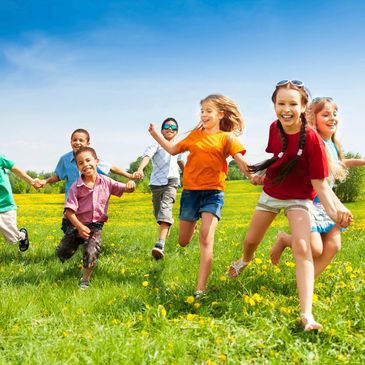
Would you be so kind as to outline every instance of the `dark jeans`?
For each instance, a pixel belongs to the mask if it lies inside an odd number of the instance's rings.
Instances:
[[[79,245],[83,245],[83,268],[93,268],[96,264],[100,253],[102,240],[101,241],[101,236],[103,224],[98,222],[89,224],[87,226],[91,231],[89,238],[85,239],[79,236],[77,229],[66,219],[63,219],[62,224],[62,228],[64,235],[61,241],[56,250],[56,254],[62,262],[63,262],[72,257],[77,250]]]

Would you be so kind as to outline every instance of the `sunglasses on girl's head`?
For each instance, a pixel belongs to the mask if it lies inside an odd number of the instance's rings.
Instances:
[[[304,83],[302,81],[298,80],[283,80],[278,82],[277,82],[276,86],[279,87],[279,86],[283,86],[289,84],[294,85],[292,86],[300,87],[298,88],[304,87]]]
[[[164,130],[172,129],[170,130],[175,131],[179,128],[174,124],[164,124],[162,128]]]

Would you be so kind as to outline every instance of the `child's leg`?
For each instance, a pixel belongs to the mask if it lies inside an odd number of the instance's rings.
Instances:
[[[246,263],[252,260],[255,252],[259,244],[262,240],[267,230],[277,214],[272,212],[260,210],[256,209],[254,213],[249,227],[244,240],[244,247],[243,258]]]
[[[196,291],[200,290],[205,291],[209,275],[211,270],[213,257],[213,249],[215,233],[217,227],[218,221],[217,217],[211,213],[203,212],[201,216],[202,221],[200,231],[199,242],[200,240],[200,264],[198,280],[197,284]]]
[[[314,258],[314,263],[315,275],[316,279],[332,261],[334,257],[341,248],[341,233],[338,227],[334,226],[328,233],[322,235],[323,245],[323,252],[321,256]]]
[[[285,232],[278,232],[276,240],[270,252],[271,261],[273,265],[278,265],[280,261],[281,256],[286,247],[290,247],[291,249],[292,242],[291,244],[292,236]]]
[[[83,246],[84,251],[83,258],[83,265],[84,269],[88,269],[92,270],[96,265],[101,249],[101,243],[102,229],[89,226],[91,230],[90,237],[84,241]]]
[[[310,218],[309,213],[304,210],[297,209],[287,210],[287,215],[292,233],[292,249],[296,264],[296,276],[298,292],[299,296],[301,313],[312,314],[312,301],[314,282],[314,270],[312,254],[310,244]]]
[[[0,231],[3,235],[6,241],[11,244],[15,244],[19,242],[19,240],[24,239],[17,227],[17,223],[16,210],[9,210],[11,211],[4,212],[0,212]]]
[[[286,247],[292,248],[292,236],[285,232],[279,232],[276,240],[271,250],[270,254],[273,265],[278,265],[282,254]],[[321,236],[318,232],[311,232],[311,239],[310,239],[312,254],[313,258],[319,257],[323,251],[323,244]]]
[[[244,239],[243,246],[243,257],[230,265],[228,272],[231,277],[237,277],[240,273],[254,257],[254,254],[259,244],[262,240],[267,230],[277,214],[269,211],[260,210],[256,209],[251,219],[250,225]]]
[[[179,243],[180,246],[184,247],[188,244],[189,244],[195,232],[197,223],[196,221],[192,221],[180,220],[179,225],[179,235],[178,239]]]
[[[83,243],[84,239],[78,236],[77,230],[75,229],[71,230],[71,228],[69,231],[65,233],[60,243],[56,249],[56,254],[62,262],[63,262],[72,257],[77,250],[79,245]]]

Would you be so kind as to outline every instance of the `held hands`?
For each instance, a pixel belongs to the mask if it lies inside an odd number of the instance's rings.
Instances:
[[[139,170],[135,171],[132,175],[134,180],[141,180],[145,177],[144,176],[143,170]]]
[[[34,178],[31,184],[34,188],[38,189],[43,188],[46,184],[46,180],[41,180],[38,178],[35,179]]]
[[[266,175],[254,174],[250,176],[250,182],[254,185],[263,185],[265,176]]]
[[[130,193],[134,191],[136,186],[135,182],[132,180],[131,180],[127,182],[125,188],[125,192]]]
[[[335,222],[342,228],[346,228],[351,224],[353,220],[353,216],[351,212],[343,205],[341,203],[342,207],[337,207],[337,214]]]

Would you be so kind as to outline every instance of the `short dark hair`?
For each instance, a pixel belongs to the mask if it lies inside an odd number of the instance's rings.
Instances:
[[[74,135],[74,134],[79,133],[85,134],[87,138],[88,143],[90,140],[90,136],[89,132],[85,129],[80,128],[75,130],[74,130],[71,135],[71,141],[72,139]]]
[[[77,156],[82,153],[85,152],[90,152],[96,160],[98,158],[96,152],[92,147],[87,146],[83,146],[79,148],[75,153],[75,160],[77,160]]]
[[[161,131],[162,131],[164,126],[167,122],[171,121],[175,123],[177,127],[177,131],[179,128],[179,127],[178,123],[175,118],[169,117],[165,119],[162,123],[161,127]]]

